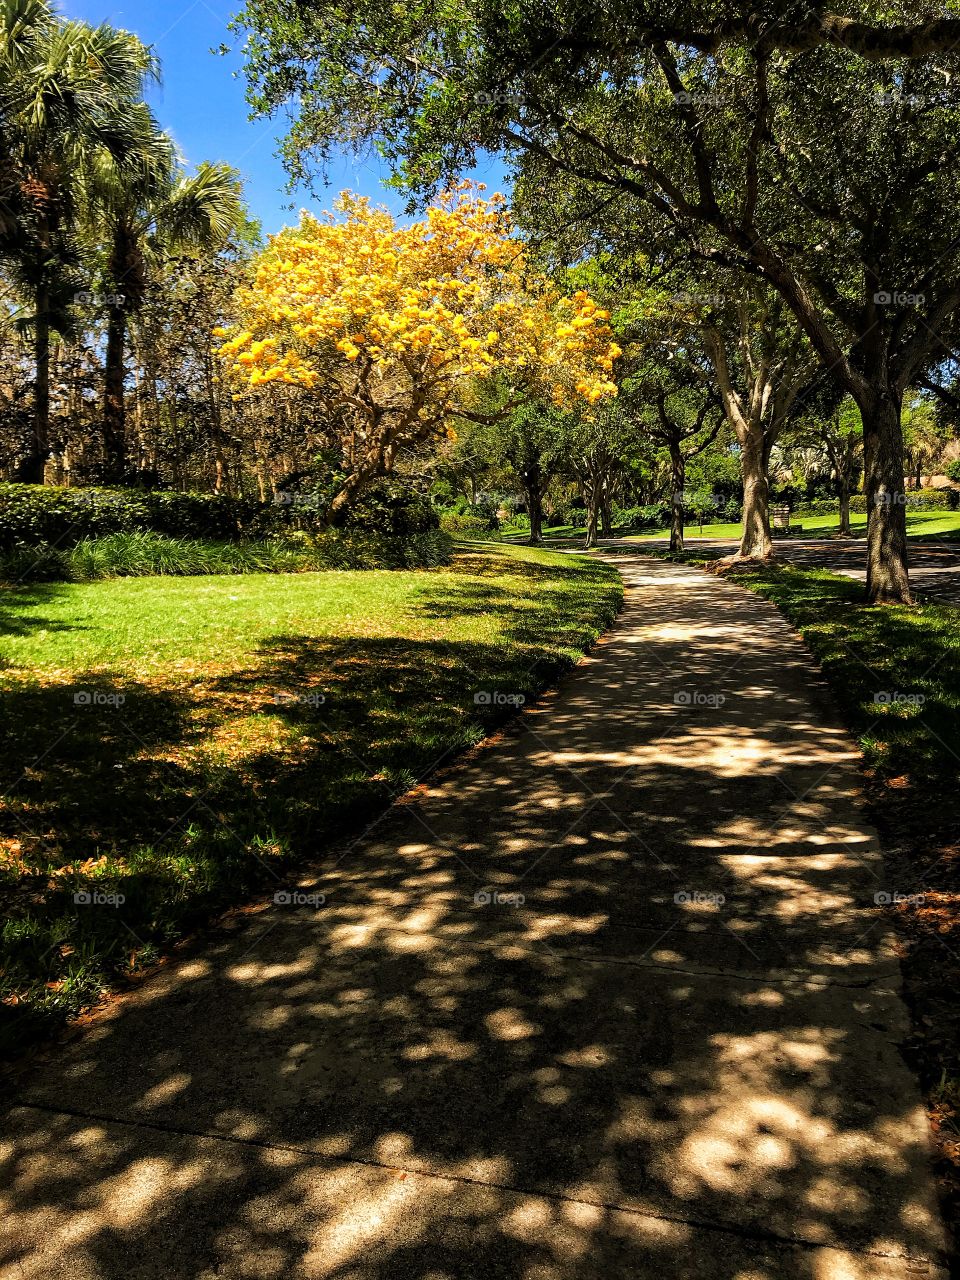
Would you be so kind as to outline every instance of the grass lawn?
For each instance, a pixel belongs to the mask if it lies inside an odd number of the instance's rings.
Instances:
[[[817,659],[862,750],[870,815],[881,832],[894,890],[910,900],[891,907],[903,946],[906,990],[914,1015],[914,1033],[905,1047],[921,1076],[938,1142],[940,1174],[949,1216],[960,1229],[960,609],[945,606],[877,607],[862,603],[862,585],[822,571],[783,566],[730,572],[724,576],[770,598],[800,630]]]
[[[908,511],[906,516],[908,536],[912,538],[925,538],[951,540],[960,538],[960,511]],[[819,516],[796,515],[791,521],[804,527],[802,536],[815,538],[836,535],[839,527],[839,518],[833,515]],[[713,524],[703,526],[702,534],[697,523],[689,523],[686,529],[686,539],[695,542],[698,537],[722,539],[739,539],[742,531],[741,523]],[[853,513],[850,518],[853,537],[866,537],[867,515]],[[627,536],[640,538],[669,539],[669,530],[665,529],[651,533]]]
[[[919,539],[960,540],[960,511],[907,511],[908,536]],[[696,521],[689,521],[685,530],[686,540],[695,544],[699,537],[714,539],[740,539],[742,530],[740,522],[704,524],[702,531]],[[797,516],[792,521],[803,526],[803,536],[815,538],[835,535],[839,527],[839,516]],[[586,535],[583,527],[566,525],[544,528],[544,536],[548,538],[572,538]],[[669,528],[639,534],[617,531],[614,536],[646,540],[669,540]],[[866,514],[851,514],[851,524],[854,537],[866,537]],[[522,531],[510,531],[506,536],[519,539],[523,537]]]
[[[464,546],[445,570],[144,579],[8,588],[0,596],[0,752],[5,778],[0,816],[0,896],[2,900],[0,1040],[5,1048],[88,1004],[119,977],[139,972],[185,931],[259,887],[286,888],[286,868],[323,855],[331,840],[360,828],[420,777],[491,730],[505,711],[475,702],[475,694],[492,690],[531,697],[577,658],[613,619],[623,597],[618,574],[598,562],[524,548]],[[103,900],[74,903],[78,892]]]

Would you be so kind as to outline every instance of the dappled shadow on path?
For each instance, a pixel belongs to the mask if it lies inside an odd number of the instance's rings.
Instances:
[[[590,660],[499,743],[386,815],[263,904],[116,1005],[62,1058],[27,1082],[3,1128],[0,1273],[25,1277],[334,1277],[340,1280],[687,1276],[747,1280],[902,1277],[939,1247],[919,1106],[895,1044],[904,1031],[897,968],[874,897],[888,887],[878,849],[856,806],[852,747],[838,727],[802,647],[772,608],[721,583],[664,564],[636,569],[624,620]]]

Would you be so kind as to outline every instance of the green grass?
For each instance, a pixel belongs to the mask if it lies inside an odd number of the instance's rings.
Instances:
[[[908,511],[906,516],[908,536],[912,538],[960,539],[960,511],[932,511],[914,512]],[[803,525],[803,536],[816,538],[835,536],[839,528],[838,516],[796,516],[791,517],[792,523]],[[686,539],[695,542],[698,537],[717,539],[739,539],[742,531],[741,523],[705,524],[701,530],[695,522],[687,525]],[[866,537],[867,515],[853,513],[850,518],[853,537]],[[628,536],[643,539],[669,539],[669,529]]]
[[[287,869],[323,853],[330,841],[356,830],[424,774],[488,733],[504,713],[475,703],[475,693],[493,689],[530,698],[573,662],[612,620],[623,596],[616,571],[597,562],[515,547],[460,548],[451,567],[428,571],[356,572],[199,578],[126,578],[88,584],[39,584],[0,592],[0,755],[6,776],[0,822],[0,958],[4,967],[0,1031],[8,1046],[87,1005],[118,978],[141,969],[186,931],[263,885],[284,887]],[[122,905],[73,903],[76,891],[124,896]]]
[[[960,511],[907,511],[907,535],[917,539],[960,540]],[[693,520],[686,524],[685,539],[695,544],[697,538],[739,540],[742,532],[741,522],[703,524],[702,531],[697,521]],[[792,523],[803,525],[803,536],[816,538],[836,536],[839,526],[838,516],[805,516],[797,515],[792,517]],[[545,538],[575,538],[585,536],[584,526],[560,525],[544,528]],[[614,536],[642,540],[669,540],[669,528],[633,534],[623,530],[616,530]],[[851,518],[853,537],[866,537],[866,514],[853,513]],[[523,530],[504,530],[504,536],[521,539]]]

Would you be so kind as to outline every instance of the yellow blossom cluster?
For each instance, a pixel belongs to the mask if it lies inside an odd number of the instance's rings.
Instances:
[[[591,403],[617,392],[610,375],[619,350],[611,337],[607,314],[584,291],[562,298],[545,278],[529,270],[502,196],[483,197],[483,188],[464,183],[428,209],[423,220],[404,226],[363,198],[344,192],[332,213],[319,218],[303,213],[300,224],[273,237],[255,262],[252,277],[236,299],[240,324],[217,333],[225,339],[220,352],[231,380],[242,391],[275,382],[328,390],[332,380],[348,391],[360,380],[366,387],[389,386],[393,400],[402,382],[416,398],[421,418],[436,404],[449,407],[456,402],[456,386],[499,371],[511,371],[513,380],[549,389],[561,405],[581,398]]]

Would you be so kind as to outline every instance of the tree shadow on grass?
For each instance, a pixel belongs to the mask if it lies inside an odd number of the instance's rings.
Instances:
[[[26,1277],[280,1277],[378,1280],[480,1277],[563,1280],[700,1276],[707,1280],[815,1280],[836,1273],[862,1279],[904,1274],[903,1255],[929,1258],[936,1232],[923,1180],[925,1137],[897,1048],[898,1006],[889,989],[895,970],[873,902],[878,856],[850,798],[845,737],[809,713],[809,671],[774,615],[755,604],[751,647],[743,651],[734,593],[682,645],[686,603],[661,604],[654,622],[608,644],[605,663],[584,666],[554,710],[375,823],[363,841],[333,848],[309,873],[282,880],[281,900],[241,919],[144,985],[20,1093],[21,1109],[4,1120],[1,1262]],[[271,647],[270,678],[295,682],[314,672],[314,656],[286,639]],[[679,709],[671,694],[678,653],[678,679],[722,693],[725,701]],[[402,654],[373,642],[368,655],[402,687]],[[411,647],[411,671],[442,655]],[[778,715],[768,713],[772,669],[778,673]],[[314,724],[301,702],[277,713]]]
[[[902,1031],[892,958],[875,904],[880,858],[852,800],[850,745],[835,723],[812,713],[809,664],[775,613],[739,592],[713,596],[694,626],[689,605],[716,585],[684,578],[685,596],[669,591],[671,566],[663,566],[664,595],[633,596],[632,626],[609,637],[602,662],[581,667],[556,705],[413,801],[372,819],[365,838],[323,850],[310,872],[279,867],[280,899],[238,919],[116,1005],[59,1059],[25,1083],[2,1127],[0,1265],[26,1280],[236,1278],[599,1280],[609,1277],[796,1280],[901,1278],[910,1259],[935,1257],[937,1233],[926,1182],[926,1138],[896,1042]],[[334,715],[339,752],[360,715],[369,749],[398,747],[411,713],[390,714],[413,680],[436,691],[437,720],[478,714],[460,692],[449,645],[368,640],[329,648],[280,636],[216,696],[238,700],[321,689],[330,702],[271,703],[270,725],[310,730],[258,792],[249,775],[282,753],[255,740],[231,771],[259,804],[316,803],[323,715]],[[383,702],[351,704],[350,651],[366,677],[379,678]],[[465,659],[502,672],[503,646],[472,646]],[[198,693],[192,689],[176,732],[187,735]],[[710,701],[677,703],[676,690],[709,690]]]
[[[44,617],[37,613],[21,614],[18,610],[39,608],[63,595],[68,588],[64,585],[39,583],[23,586],[11,587],[0,585],[0,635],[25,636],[44,631],[65,631],[84,630],[83,624],[69,623]],[[0,659],[0,669],[11,665],[4,660]]]
[[[333,840],[360,829],[413,784],[483,737],[572,663],[580,649],[612,618],[617,602],[607,579],[592,574],[580,594],[564,593],[568,616],[559,617],[557,601],[511,596],[494,585],[437,581],[416,606],[426,622],[491,612],[499,622],[496,642],[269,636],[242,669],[163,688],[100,671],[60,685],[12,684],[1,692],[0,755],[5,767],[0,825],[0,892],[8,913],[2,944],[5,1002],[0,1008],[0,1054],[96,998],[101,986],[153,962],[171,941],[261,885],[276,883],[287,867],[318,857]],[[75,894],[106,895],[108,911],[74,900]]]

